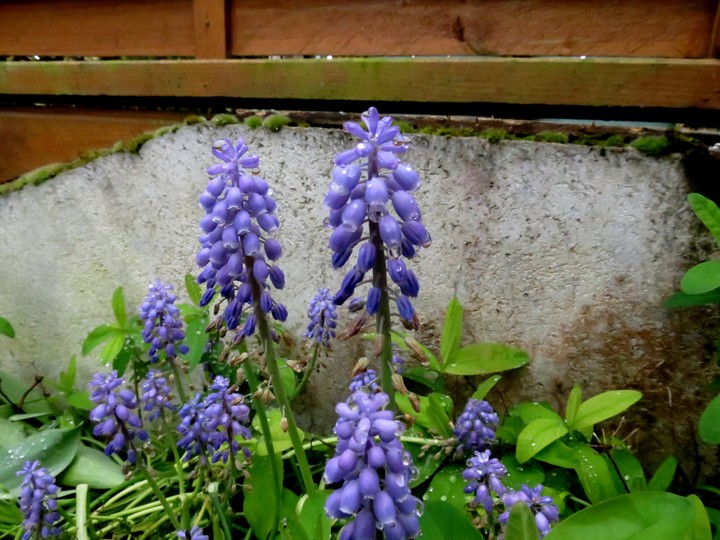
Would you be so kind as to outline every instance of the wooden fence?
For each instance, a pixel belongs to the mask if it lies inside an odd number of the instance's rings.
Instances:
[[[182,115],[155,111],[126,113],[86,108],[100,97],[125,108],[170,97],[176,105],[186,98],[381,102],[484,103],[594,107],[656,107],[666,109],[716,110],[720,108],[719,1],[701,0],[595,0],[371,1],[311,0],[299,2],[279,0],[0,0],[0,56],[7,59],[0,66],[0,182],[48,162],[74,158],[80,151],[105,146],[112,137],[122,138],[177,119]],[[35,103],[73,105],[73,110],[26,106]]]

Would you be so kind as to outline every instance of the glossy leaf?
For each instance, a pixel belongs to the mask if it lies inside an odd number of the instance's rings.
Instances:
[[[475,343],[455,350],[447,363],[443,365],[444,372],[453,375],[478,375],[494,373],[513,369],[523,366],[528,362],[529,358],[526,352],[500,343]]]
[[[538,463],[532,461],[521,465],[513,454],[507,453],[502,456],[500,460],[505,466],[507,470],[507,475],[501,480],[507,488],[515,490],[520,489],[523,483],[529,486],[535,486],[543,483],[545,475],[543,467]]]
[[[563,422],[555,419],[540,418],[527,425],[520,434],[517,441],[516,454],[519,463],[524,463],[530,459],[541,450],[568,433],[567,428]]]
[[[544,402],[522,402],[510,408],[509,413],[512,416],[520,417],[527,425],[537,419],[545,419],[557,421],[562,423],[562,418],[555,412],[551,409],[549,404]]]
[[[273,462],[269,457],[255,454],[249,469],[249,474],[245,479],[243,483],[244,498],[243,503],[243,513],[253,529],[256,538],[263,540],[269,537],[279,507],[278,492],[274,483],[272,470]],[[282,486],[282,469],[279,469],[280,482]]]
[[[134,354],[134,345],[130,339],[126,339],[122,336],[118,336],[122,338],[122,345],[120,349],[111,359],[112,369],[118,372],[118,376],[123,376]],[[113,354],[112,350],[107,354]],[[110,344],[108,342],[107,348]]]
[[[578,464],[575,469],[587,497],[594,505],[623,493],[623,491],[617,489],[611,473],[607,463],[602,456],[586,444],[576,443],[570,447],[575,451]]]
[[[644,472],[641,464],[637,457],[627,449],[621,448],[615,448],[603,456],[607,463],[610,471],[615,480],[616,490],[620,493],[627,492],[625,485],[632,492],[643,491],[647,489],[647,485]],[[619,470],[619,475],[623,476],[621,480],[615,467]]]
[[[184,277],[184,282],[186,290],[191,301],[195,306],[198,306],[202,295],[201,288],[193,275],[188,273]]]
[[[16,334],[14,329],[10,322],[5,318],[0,316],[0,334],[4,335],[10,338],[14,338]]]
[[[110,339],[103,348],[100,354],[101,361],[106,365],[112,364],[113,361],[123,348],[125,341],[125,336],[123,332],[116,330],[113,333]]]
[[[702,306],[710,304],[720,303],[720,288],[706,293],[698,294],[687,294],[681,291],[675,293],[663,301],[663,307],[671,309],[686,308],[691,307]]]
[[[187,324],[186,331],[186,337],[183,343],[189,347],[188,353],[179,355],[187,363],[189,371],[195,369],[201,360],[209,337],[205,330],[208,323],[207,315]]]
[[[472,524],[468,517],[467,513],[444,501],[428,501],[425,505],[423,514],[419,520],[422,533],[421,538],[425,540],[443,540],[447,539],[468,540],[482,540],[483,536],[480,533]]]
[[[578,385],[574,385],[568,397],[566,406],[565,419],[568,425],[572,425],[578,412],[580,406],[582,401],[582,388]]]
[[[720,287],[720,261],[713,260],[700,263],[688,270],[683,276],[680,283],[681,290],[687,294],[701,294],[710,292]]]
[[[483,400],[493,387],[503,378],[499,375],[494,375],[489,377],[481,383],[471,397],[478,400]]]
[[[419,383],[435,392],[442,392],[444,388],[444,381],[440,372],[432,370],[422,366],[413,367],[404,369],[403,374],[402,374],[408,388],[408,389],[412,390],[411,383],[408,384],[408,380]]]
[[[715,202],[698,193],[692,193],[688,195],[688,202],[695,213],[700,220],[712,234],[718,244],[720,245],[720,210]]]
[[[294,371],[290,368],[285,360],[281,360],[278,362],[279,370],[286,394],[290,396],[294,395],[297,383],[296,375]]]
[[[446,365],[459,345],[461,336],[464,317],[464,312],[462,307],[456,297],[453,297],[448,306],[443,327],[441,341],[441,360],[443,365]]]
[[[706,537],[701,530],[691,536],[686,535],[694,529],[695,510],[692,502],[680,496],[668,493],[646,491],[622,495],[577,512],[553,527],[544,540],[631,540],[709,540],[709,526]]]
[[[413,488],[425,482],[443,463],[442,457],[436,460],[436,455],[439,449],[437,448],[433,449],[432,447],[428,450],[423,451],[421,445],[417,444],[405,443],[406,450],[410,452],[413,458],[413,463],[417,471],[417,475],[415,479],[410,481],[410,487]]]
[[[101,325],[92,330],[85,339],[82,345],[82,352],[83,356],[87,355],[98,346],[109,339],[113,333],[119,331],[116,327],[108,325]]]
[[[80,410],[90,411],[94,408],[95,404],[90,400],[88,391],[80,391],[74,392],[67,397],[68,404]]]
[[[511,509],[508,521],[505,530],[504,536],[505,540],[539,540],[539,532],[533,514],[528,505],[523,502],[517,502]]]
[[[308,537],[314,540],[329,540],[331,536],[331,527],[332,523],[325,513],[324,505],[331,491],[327,490],[321,490],[316,492],[311,496],[305,495],[301,497],[298,503],[300,524],[304,529]]]
[[[687,497],[693,508],[693,517],[691,526],[683,538],[683,540],[711,540],[712,535],[711,530],[709,516],[700,498],[693,494]]]
[[[17,405],[23,399],[22,412],[27,413],[37,413],[52,412],[51,408],[38,387],[36,386],[28,393],[31,384],[22,382],[12,376],[3,370],[0,370],[0,386],[4,395],[0,397],[0,402],[4,402],[6,397],[10,399],[13,404]],[[7,417],[18,413],[12,406]]]
[[[280,508],[280,516],[279,529],[280,537],[284,540],[309,540],[314,538],[307,535],[304,528],[300,525],[300,521],[296,511],[299,500],[299,496],[285,487],[282,491],[282,496]]]
[[[76,377],[76,357],[72,356],[68,364],[67,371],[61,371],[59,375],[59,383],[57,386],[59,390],[68,394],[72,394],[74,386]]]
[[[664,460],[658,468],[648,484],[648,489],[656,491],[666,491],[670,486],[675,474],[678,462],[676,458],[672,456],[670,456]]]
[[[117,287],[113,293],[112,299],[111,303],[113,312],[118,325],[120,328],[124,328],[127,323],[127,317],[125,309],[125,304],[124,295],[122,287]]]
[[[414,410],[407,397],[398,393],[396,396],[396,402],[399,408],[402,412],[411,416],[415,419],[416,424],[427,429],[432,432],[446,438],[450,437],[453,435],[449,417],[446,408],[449,402],[448,410],[452,410],[452,401],[447,395],[436,393],[420,397],[420,411],[419,413]]]
[[[282,414],[279,409],[271,409],[267,411],[268,421],[270,425],[270,432],[275,452],[279,453],[293,446],[288,432],[283,431],[282,426]],[[264,456],[268,456],[268,451],[264,441],[261,437],[257,442],[257,447],[256,451],[258,455]],[[253,419],[252,425],[257,433],[261,431],[260,421],[257,415]],[[249,448],[252,446],[252,442],[243,443],[241,440],[241,443]],[[301,439],[304,437],[302,430],[298,429],[298,433]]]
[[[624,411],[641,399],[642,395],[640,392],[633,390],[615,390],[602,393],[593,397],[582,403],[579,407],[573,422],[568,422],[568,428],[571,430],[580,430],[591,427],[597,423],[608,419]]]
[[[576,468],[578,464],[578,460],[576,452],[562,441],[557,440],[539,452],[534,456],[536,460],[542,461],[549,464],[566,469],[572,469]]]
[[[432,501],[441,501],[449,503],[459,510],[464,511],[469,497],[464,492],[466,483],[462,476],[462,472],[467,467],[457,464],[450,464],[439,470],[432,479],[423,499],[425,503]]]
[[[720,444],[720,395],[718,395],[710,402],[702,414],[699,423],[699,433],[702,440],[707,443],[712,444]]]
[[[74,459],[58,478],[58,482],[63,485],[74,486],[81,484],[86,484],[93,489],[111,489],[123,483],[124,477],[121,466],[98,449],[79,444]]]
[[[12,421],[4,418],[0,418],[0,448],[6,448],[16,446],[27,437],[26,427],[24,424]]]
[[[56,476],[64,470],[74,459],[80,439],[80,427],[70,430],[48,429],[32,435],[14,446],[0,449],[0,486],[9,491],[16,498],[19,494],[22,477],[16,475],[26,461],[40,460],[50,473]]]

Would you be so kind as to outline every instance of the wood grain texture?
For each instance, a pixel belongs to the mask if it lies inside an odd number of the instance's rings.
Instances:
[[[524,56],[631,56],[697,58],[706,57],[717,4],[716,0],[634,0],[630,1],[608,0],[450,0],[441,2],[425,0],[344,0],[311,0],[300,2],[285,0],[232,0],[232,54],[239,56],[298,55],[481,55]]]
[[[411,58],[243,60],[213,60],[70,62],[0,62],[0,94],[103,96],[175,96],[379,101],[464,102],[592,106],[625,106],[714,109],[720,107],[720,60],[699,60],[616,58],[526,58],[457,57],[453,58]]]
[[[36,168],[58,162],[66,162],[78,158],[84,152],[111,147],[117,141],[130,139],[142,133],[180,122],[185,115],[181,113],[131,111],[26,108],[20,109],[0,109],[0,184]]]
[[[191,0],[133,0],[111,1],[67,0],[3,0],[0,4],[0,55],[38,56],[191,56],[195,54],[195,46],[193,22],[193,5]]]
[[[193,0],[195,37],[195,57],[199,59],[208,59],[213,58],[218,59],[227,57],[228,35],[227,31],[226,0]]]

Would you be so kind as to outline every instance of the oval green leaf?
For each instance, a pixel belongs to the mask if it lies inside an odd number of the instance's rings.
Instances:
[[[648,489],[655,491],[666,491],[670,486],[675,474],[678,462],[676,458],[672,456],[670,456],[664,460],[658,468],[648,484]]]
[[[15,331],[13,327],[9,321],[5,318],[0,316],[0,334],[4,335],[10,338],[15,338]]]
[[[720,261],[705,261],[689,269],[683,276],[680,284],[681,290],[687,294],[701,294],[710,292],[720,287]]]
[[[123,483],[124,479],[121,466],[99,450],[80,444],[77,448],[75,458],[59,477],[58,482],[63,485],[74,486],[81,484],[86,484],[93,489],[111,489]]]
[[[597,423],[608,419],[624,411],[641,399],[643,393],[633,390],[615,390],[602,393],[587,400],[580,405],[573,421],[568,423],[569,430],[580,430],[591,427]]]
[[[490,391],[499,381],[502,377],[499,375],[493,375],[481,383],[471,397],[478,400],[483,400]]]
[[[468,517],[467,513],[444,501],[428,501],[425,505],[423,514],[419,520],[423,540],[445,540],[449,539],[476,540],[483,540],[483,536],[480,533],[472,524]]]
[[[699,433],[702,440],[709,444],[720,444],[720,395],[718,395],[710,402],[702,414],[699,423]]]
[[[532,461],[521,465],[513,454],[507,453],[501,457],[501,461],[506,468],[507,473],[502,480],[505,487],[516,490],[521,489],[522,483],[531,486],[535,486],[544,482],[545,474],[543,467],[538,463]]]
[[[697,216],[712,234],[718,244],[720,244],[720,210],[715,202],[698,193],[692,193],[688,195],[688,201],[691,207]]]
[[[516,454],[519,463],[524,463],[530,459],[543,449],[561,437],[567,434],[568,430],[564,423],[555,419],[550,419],[540,418],[527,425],[520,434],[517,441]]]
[[[461,338],[464,315],[463,309],[456,297],[453,297],[448,306],[442,332],[441,341],[441,360],[444,366],[449,360],[457,348]]]
[[[423,502],[436,501],[440,501],[448,503],[460,510],[464,511],[467,503],[468,497],[464,491],[466,483],[462,476],[463,470],[466,468],[458,464],[451,464],[444,467],[433,477],[427,490],[423,498]]]
[[[478,375],[494,373],[514,369],[525,365],[529,359],[528,354],[522,350],[498,343],[475,343],[455,350],[443,367],[445,373],[456,375]]]
[[[108,325],[101,325],[92,330],[85,339],[82,345],[82,352],[83,356],[87,355],[102,343],[110,338],[113,332],[117,331],[116,327]]]
[[[539,532],[533,514],[528,505],[523,502],[517,502],[511,509],[504,536],[505,540],[539,540]]]
[[[124,328],[127,323],[127,316],[125,310],[125,303],[123,290],[122,286],[115,289],[112,298],[112,309],[118,325],[120,328]]]

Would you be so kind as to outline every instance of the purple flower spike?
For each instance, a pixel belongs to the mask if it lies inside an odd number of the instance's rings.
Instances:
[[[459,416],[453,431],[458,440],[457,453],[483,451],[495,441],[495,430],[497,429],[499,422],[498,416],[488,402],[474,399],[470,399],[467,404],[462,414]]]
[[[314,340],[325,348],[329,348],[331,339],[335,337],[335,332],[337,316],[335,305],[332,301],[328,288],[320,288],[309,304],[308,315],[310,322],[304,335],[306,337]]]
[[[57,510],[57,501],[56,496],[59,490],[54,478],[46,468],[40,467],[40,461],[27,461],[24,465],[16,474],[24,477],[21,484],[20,499],[20,509],[24,516],[22,540],[27,540],[40,537],[44,538],[57,537],[61,535],[61,529],[54,524],[60,520],[60,516]]]
[[[542,495],[543,486],[539,485],[531,489],[524,483],[519,491],[511,491],[506,493],[501,497],[506,510],[499,516],[499,520],[503,525],[507,524],[511,508],[518,502],[523,502],[531,509],[541,538],[543,538],[549,533],[552,523],[559,521],[559,510],[553,503],[552,497]]]
[[[176,296],[172,293],[173,287],[168,284],[164,284],[158,279],[155,283],[148,286],[148,294],[139,310],[140,319],[144,322],[144,328],[142,334],[144,341],[151,344],[149,355],[152,362],[158,362],[160,351],[165,351],[167,359],[172,359],[179,352],[185,355],[190,349],[181,343],[185,338],[185,333],[179,310],[175,305]]]
[[[502,497],[506,490],[500,479],[506,475],[507,471],[504,465],[497,458],[492,458],[489,449],[482,452],[475,452],[474,456],[467,461],[468,468],[462,473],[463,479],[468,482],[464,492],[470,494],[474,494],[474,498],[470,504],[472,507],[482,505],[488,514],[491,512],[495,502],[493,498],[493,494],[497,497]]]
[[[148,371],[146,378],[142,381],[141,386],[143,392],[141,396],[141,402],[144,410],[148,412],[147,420],[151,422],[159,417],[165,411],[172,412],[176,411],[176,407],[171,401],[172,390],[169,386],[165,377],[157,370],[152,369]]]

